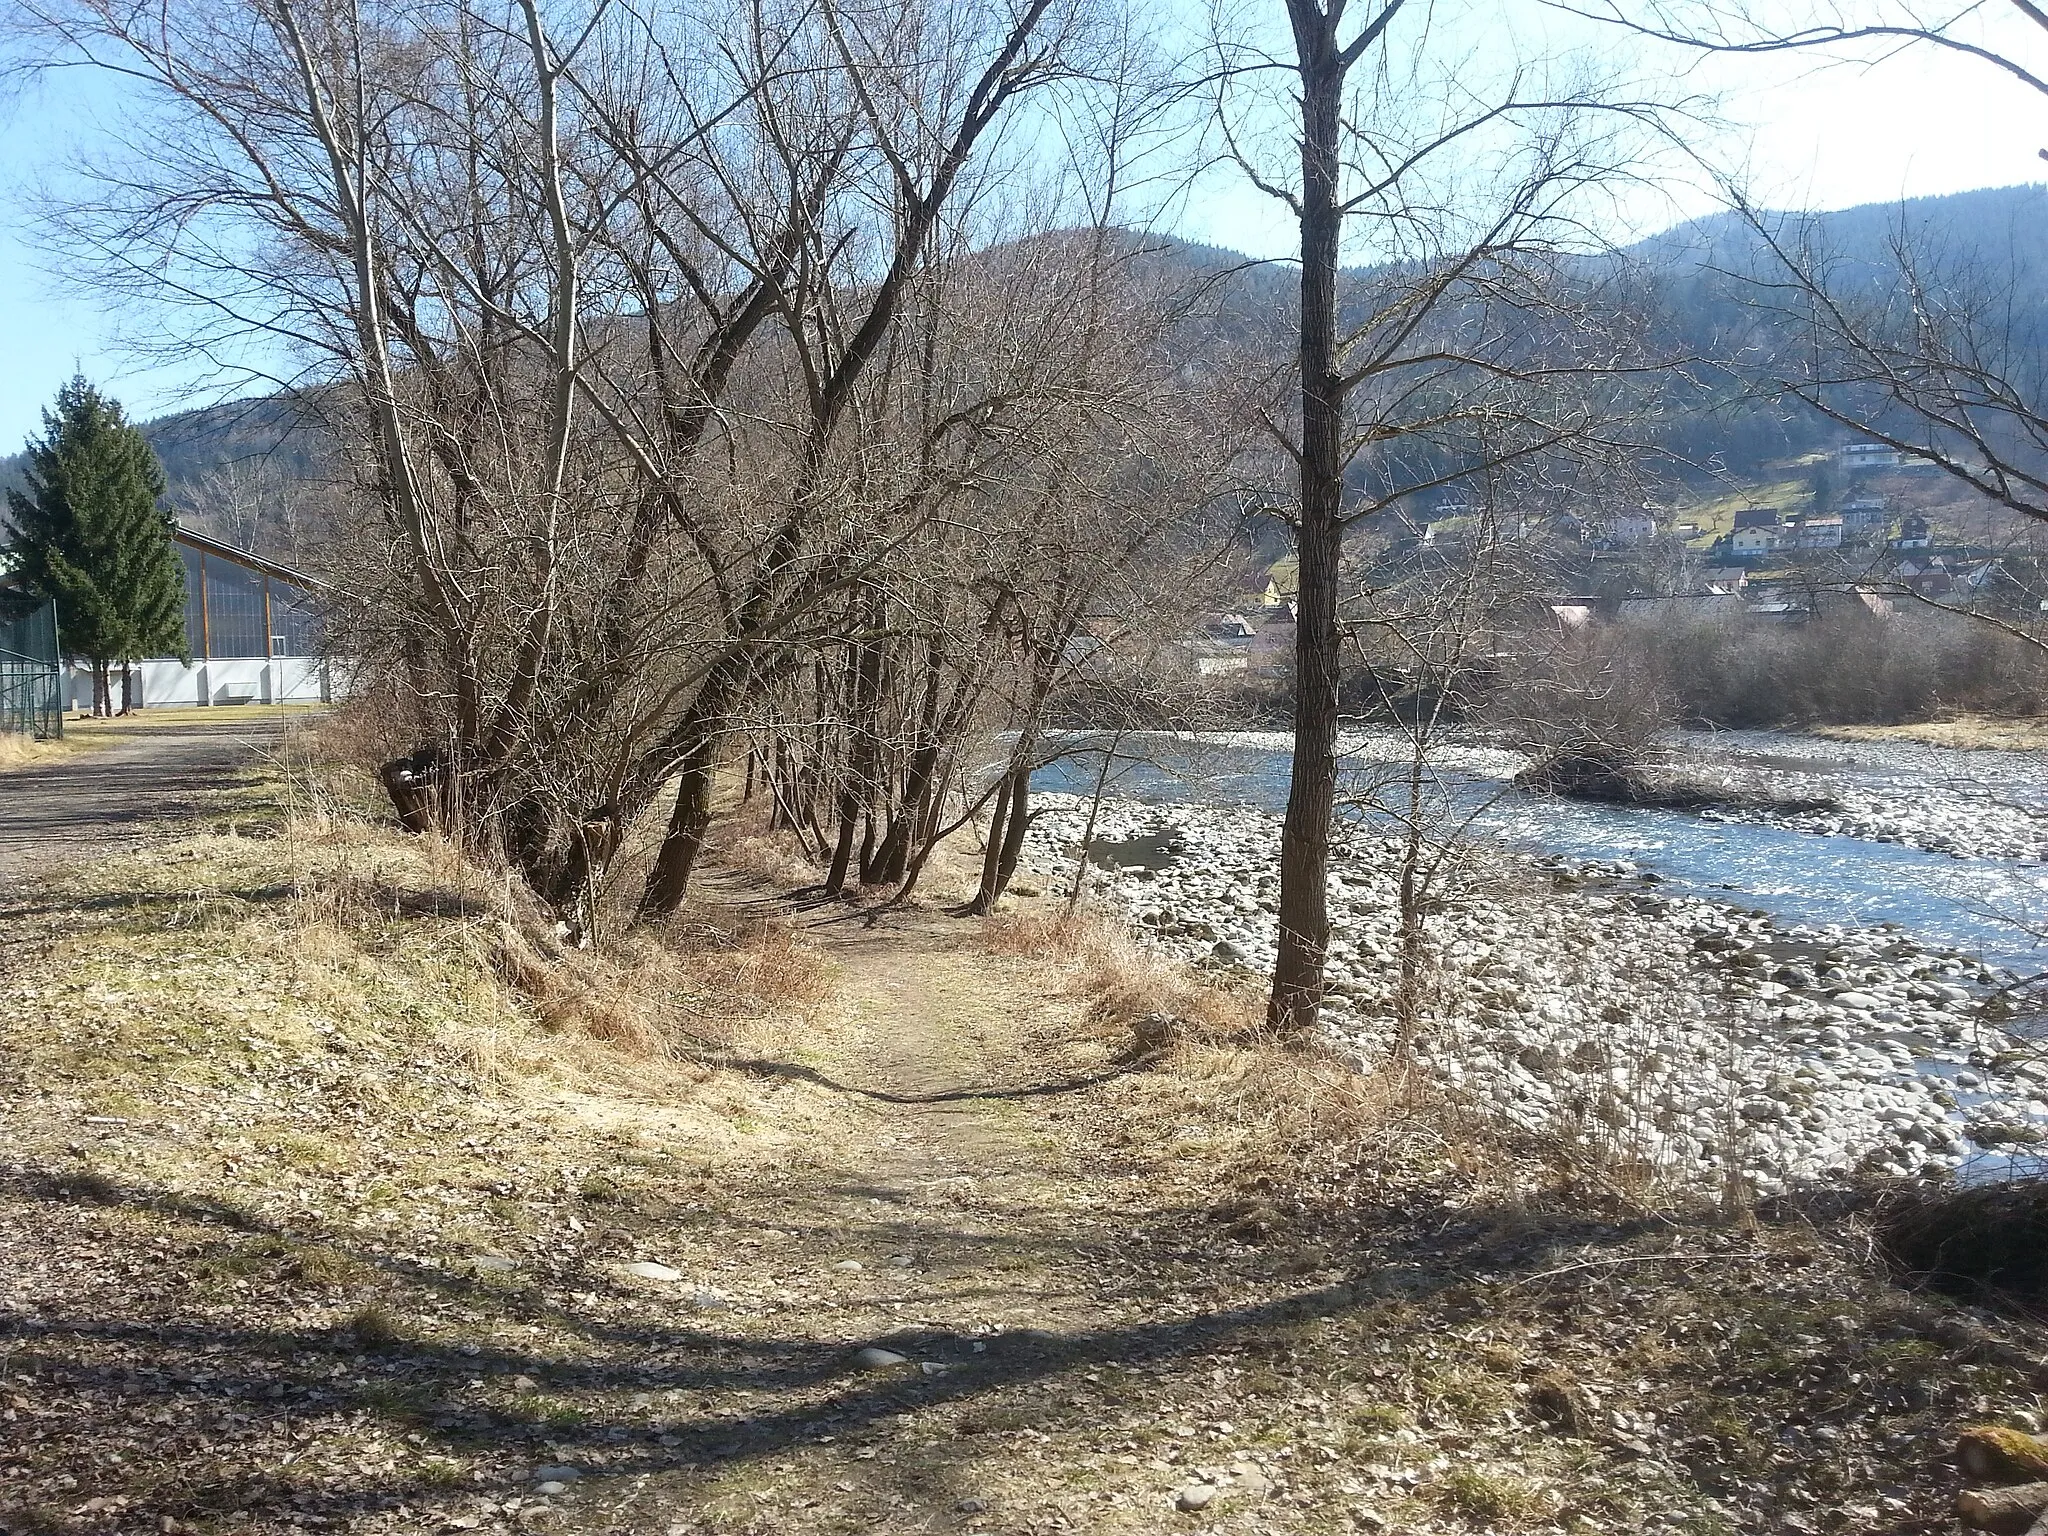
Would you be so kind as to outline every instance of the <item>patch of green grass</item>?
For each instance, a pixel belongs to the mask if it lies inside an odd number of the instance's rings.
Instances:
[[[306,1244],[293,1251],[288,1267],[291,1277],[302,1285],[325,1288],[337,1288],[360,1282],[369,1272],[361,1262],[345,1252],[324,1244]]]
[[[962,1413],[958,1422],[959,1432],[969,1435],[1003,1433],[1039,1428],[1049,1421],[1051,1411],[1041,1405],[990,1403],[971,1408]]]
[[[1365,1433],[1387,1435],[1410,1425],[1410,1416],[1404,1409],[1388,1404],[1369,1404],[1353,1410],[1349,1417],[1353,1427]]]
[[[1870,1346],[1863,1352],[1864,1363],[1872,1369],[1896,1370],[1912,1373],[1931,1365],[1944,1356],[1944,1350],[1931,1340],[1919,1338],[1885,1340]]]
[[[270,1273],[291,1255],[291,1243],[274,1236],[261,1236],[235,1245],[225,1252],[206,1256],[194,1267],[213,1276],[237,1278]]]
[[[1550,1513],[1550,1501],[1539,1489],[1516,1477],[1464,1467],[1447,1473],[1434,1489],[1435,1496],[1449,1511],[1489,1529],[1530,1522]]]
[[[1426,1402],[1454,1420],[1468,1424],[1488,1422],[1498,1419],[1516,1403],[1516,1396],[1509,1384],[1483,1370],[1452,1366],[1432,1374],[1419,1384],[1419,1390]]]
[[[569,1400],[545,1394],[537,1394],[523,1400],[522,1406],[531,1423],[559,1428],[574,1428],[587,1423],[591,1417],[587,1409]]]
[[[436,1400],[432,1387],[423,1382],[396,1380],[381,1380],[366,1383],[360,1391],[360,1402],[365,1409],[383,1418],[406,1424],[421,1424],[427,1422],[434,1412]]]
[[[392,1346],[405,1340],[407,1333],[398,1319],[380,1304],[372,1302],[363,1306],[344,1325],[360,1347],[367,1349],[378,1349]]]
[[[437,1488],[452,1488],[466,1485],[469,1480],[462,1464],[451,1458],[439,1456],[428,1456],[419,1463],[416,1474],[419,1481],[426,1486]]]
[[[288,1165],[305,1170],[329,1170],[346,1166],[350,1159],[331,1139],[311,1134],[292,1132],[280,1136],[270,1150]]]
[[[630,1198],[630,1189],[613,1177],[600,1171],[585,1174],[578,1184],[578,1195],[585,1202],[595,1204],[626,1204]]]

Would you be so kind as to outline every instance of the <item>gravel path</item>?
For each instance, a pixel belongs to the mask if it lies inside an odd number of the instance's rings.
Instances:
[[[46,873],[58,863],[132,848],[164,833],[189,830],[189,819],[202,812],[205,796],[236,784],[243,764],[280,744],[285,722],[274,716],[239,720],[231,714],[223,720],[162,725],[136,724],[131,737],[104,748],[0,774],[0,895]]]

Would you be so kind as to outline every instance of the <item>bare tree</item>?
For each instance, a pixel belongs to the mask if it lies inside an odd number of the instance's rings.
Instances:
[[[1510,787],[1487,789],[1444,766],[1445,749],[1482,727],[1499,727],[1498,701],[1547,646],[1548,597],[1557,581],[1556,551],[1531,533],[1521,510],[1543,490],[1542,461],[1501,465],[1459,488],[1466,510],[1426,545],[1410,526],[1379,557],[1348,572],[1343,619],[1358,662],[1355,690],[1401,746],[1396,755],[1367,763],[1343,797],[1352,808],[1393,825],[1396,846],[1394,878],[1400,971],[1394,991],[1395,1056],[1405,1059],[1427,1024],[1428,921],[1469,859],[1471,828]]]
[[[2048,334],[2020,287],[2038,279],[2018,245],[2005,258],[1949,250],[1938,228],[1897,220],[1882,261],[1850,260],[1828,248],[1811,222],[1762,210],[1737,188],[1729,201],[1750,232],[1759,260],[1733,276],[1788,340],[1749,368],[1758,391],[1798,400],[1825,418],[1940,470],[1998,504],[2031,519],[2048,521]],[[1763,8],[1679,0],[1632,5],[1613,0],[1603,5],[1559,7],[1657,41],[1717,55],[1819,54],[1832,58],[1870,59],[1904,47],[1927,47],[1969,58],[2048,99],[2048,76],[2020,56],[2029,44],[2048,47],[2048,11],[2028,0],[1939,11],[1907,1]]]
[[[409,825],[439,820],[500,851],[581,930],[628,828],[673,783],[676,802],[639,909],[660,917],[682,899],[709,814],[711,774],[732,722],[838,630],[871,622],[874,579],[973,457],[1026,416],[1049,382],[1026,377],[1020,398],[970,390],[908,482],[881,496],[866,479],[911,295],[965,253],[1022,162],[1045,147],[1055,91],[1095,89],[1095,12],[1070,0],[905,7],[806,0],[641,12],[625,2],[546,10],[515,0],[362,7],[323,0],[234,0],[226,9],[179,3],[148,19],[101,0],[20,0],[18,69],[103,66],[149,94],[150,126],[86,176],[96,190],[60,211],[71,244],[122,292],[191,310],[189,334],[219,348],[253,334],[288,349],[322,391],[368,513],[337,537],[333,558],[350,601],[334,632],[370,674],[396,677],[416,749],[386,766],[386,784]]]
[[[1354,20],[1343,0],[1286,0],[1293,55],[1285,59],[1217,28],[1218,121],[1232,157],[1255,186],[1287,207],[1299,227],[1300,253],[1295,403],[1268,421],[1293,476],[1293,493],[1280,502],[1300,555],[1293,764],[1282,836],[1278,951],[1268,1017],[1276,1032],[1306,1038],[1318,1022],[1329,931],[1327,892],[1340,670],[1339,569],[1346,534],[1413,495],[1482,468],[1574,442],[1599,443],[1607,417],[1559,380],[1625,369],[1629,359],[1606,326],[1575,336],[1586,295],[1573,295],[1567,252],[1588,247],[1583,200],[1628,172],[1640,150],[1633,131],[1655,122],[1655,106],[1537,67],[1484,71],[1448,53],[1428,10],[1389,0]],[[1299,146],[1294,175],[1267,165],[1256,146],[1277,119]],[[1494,432],[1479,455],[1456,445],[1465,426],[1519,421],[1520,433]],[[1281,103],[1261,83],[1285,77],[1293,96]],[[1374,265],[1347,273],[1346,254]]]

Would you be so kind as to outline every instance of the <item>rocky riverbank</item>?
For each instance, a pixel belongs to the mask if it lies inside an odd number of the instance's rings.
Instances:
[[[1981,999],[2009,978],[1964,957],[1923,951],[1893,931],[1788,926],[1698,897],[1669,897],[1634,867],[1520,858],[1475,847],[1430,923],[1431,1026],[1417,1048],[1422,1061],[1483,1110],[1612,1166],[1634,1166],[1670,1180],[1712,1185],[1737,1172],[1766,1194],[1800,1182],[1858,1172],[1902,1175],[2010,1156],[2048,1135],[2048,1056],[1982,1018]],[[1101,813],[1092,889],[1168,951],[1201,964],[1266,970],[1274,954],[1278,820],[1256,809],[1110,802]],[[1368,1066],[1387,1048],[1397,953],[1392,844],[1376,834],[1344,835],[1333,871],[1330,1030]],[[1069,797],[1047,796],[1032,835],[1034,867],[1070,870],[1086,807]]]
[[[1733,732],[1677,739],[1689,774],[1792,802],[1804,797],[1833,801],[1827,809],[1783,813],[1734,805],[1719,813],[1724,819],[1785,826],[1810,833],[1857,837],[1973,859],[1995,859],[2037,863],[2048,857],[2048,778],[2038,754],[1953,748],[1915,742],[1845,743],[1766,732]]]

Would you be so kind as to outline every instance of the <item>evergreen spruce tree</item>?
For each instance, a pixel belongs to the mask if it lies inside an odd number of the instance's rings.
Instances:
[[[142,433],[126,421],[120,406],[79,377],[60,390],[54,411],[44,411],[44,436],[27,444],[26,491],[7,492],[19,571],[28,590],[57,603],[60,636],[68,654],[89,660],[94,674],[94,714],[112,713],[109,671],[116,662],[124,669],[124,711],[135,703],[126,677],[129,664],[144,657],[174,655],[189,660],[184,631],[184,571],[172,539],[173,521],[160,505],[165,486],[162,467]]]

